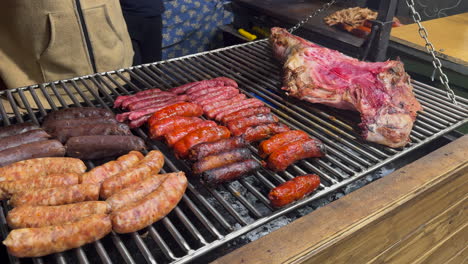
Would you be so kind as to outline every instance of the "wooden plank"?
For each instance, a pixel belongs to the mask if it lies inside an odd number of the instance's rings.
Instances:
[[[458,171],[463,175],[467,175],[468,135],[459,139],[420,159],[344,197],[301,218],[286,226],[223,257],[213,263],[270,263],[299,262],[309,260],[320,253],[334,248],[334,246],[371,226],[375,226],[375,224],[422,194],[435,190],[445,183],[455,182],[460,186],[466,185],[456,181]],[[395,239],[393,230],[384,235],[390,240]],[[449,193],[443,197],[445,202],[456,201],[451,198]],[[371,240],[366,243],[377,246]],[[326,263],[332,262],[329,258]]]
[[[447,264],[453,264],[468,263],[468,245],[466,245],[463,249],[450,259],[445,263]]]
[[[434,45],[439,56],[444,59],[463,65],[468,66],[468,50],[465,45],[468,41],[468,12],[460,14],[422,22],[423,26],[427,29],[429,39]],[[411,24],[391,29],[391,40],[419,50],[426,51],[424,40],[419,36],[417,24]]]

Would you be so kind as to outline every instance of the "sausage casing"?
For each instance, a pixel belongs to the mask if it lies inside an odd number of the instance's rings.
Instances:
[[[115,124],[119,122],[113,117],[82,117],[84,118],[68,119],[47,119],[41,126],[49,133],[53,134],[55,130],[59,129],[68,128],[74,128],[79,127],[85,125],[91,125],[100,123],[103,124]]]
[[[283,146],[294,141],[301,140],[309,139],[309,135],[305,132],[300,130],[293,130],[277,134],[266,140],[262,141],[259,145],[258,149],[258,153],[262,158],[266,158],[267,156]]]
[[[135,232],[159,220],[168,214],[178,203],[182,197],[188,184],[185,176],[181,174],[174,174],[167,177],[166,178],[157,189],[140,200],[123,207],[111,213],[112,226],[115,232],[120,233],[124,233]]]
[[[153,139],[158,139],[162,137],[166,134],[173,130],[176,127],[183,126],[194,123],[203,121],[200,118],[196,117],[189,117],[175,116],[173,117],[167,118],[159,120],[150,119],[148,123],[149,127],[150,137]]]
[[[11,206],[16,207],[24,205],[59,205],[79,202],[86,201],[91,201],[98,200],[99,196],[99,185],[91,184],[79,184],[75,185],[58,187],[47,188],[41,189],[29,190],[19,193],[13,195],[9,202],[10,202]]]
[[[228,138],[230,135],[230,131],[226,127],[220,126],[210,127],[201,128],[190,133],[175,143],[173,146],[177,156],[180,158],[184,158],[187,156],[189,149],[197,144],[204,142],[209,142],[224,138]]]
[[[305,175],[295,177],[295,178],[284,183],[271,190],[268,197],[272,205],[276,207],[281,207],[300,199],[309,194],[319,187],[320,183],[320,177],[314,174],[309,174]]]
[[[36,228],[25,228],[12,230],[8,236],[3,242],[7,247],[9,253],[14,256],[19,257],[35,257],[44,256],[53,253],[60,252],[79,247],[100,239],[112,231],[112,224],[109,215],[105,214],[94,214],[76,221],[62,225]]]
[[[207,120],[207,121],[198,122],[196,123],[183,126],[174,128],[174,130],[166,134],[165,137],[167,144],[170,146],[174,145],[175,143],[190,133],[198,129],[208,127],[214,127],[218,125],[213,121],[211,121]]]
[[[95,124],[88,124],[77,127],[58,128],[53,132],[53,136],[63,143],[66,143],[67,140],[72,137],[82,136],[101,135],[132,135],[130,129],[127,125],[122,123],[114,124],[115,123],[109,124],[104,124],[99,123]]]
[[[251,154],[252,154],[250,150],[246,148],[239,148],[209,156],[205,157],[193,164],[192,170],[195,174],[199,174],[206,171],[228,165],[237,162],[251,158]]]
[[[264,124],[270,123],[274,123],[279,121],[277,117],[270,113],[266,114],[259,114],[233,120],[227,123],[227,126],[233,135],[238,136],[243,134],[248,127]]]
[[[140,152],[136,151],[132,151],[127,154],[122,156],[121,156],[116,160],[110,161],[102,165],[98,166],[94,168],[88,172],[84,173],[81,177],[81,183],[96,184],[100,184],[106,179],[115,175],[120,172],[128,169],[136,165],[139,161],[143,159],[144,157]]]
[[[172,174],[181,174],[177,176],[185,176],[184,172],[175,172],[177,173],[159,174],[154,174],[141,181],[134,184],[116,193],[109,197],[106,201],[110,206],[113,211],[121,208],[129,204],[137,201],[143,198],[157,189],[166,178],[174,175]]]
[[[88,201],[86,202],[82,202],[70,204],[53,206],[30,206],[28,205],[17,207],[8,212],[7,218],[7,222],[10,228],[14,229],[19,228],[33,228],[49,226],[54,226],[76,221],[84,217],[95,214],[106,214],[110,212],[110,207],[105,201]]]
[[[226,124],[228,122],[244,117],[248,117],[253,115],[262,114],[267,114],[271,112],[271,109],[268,107],[252,107],[250,108],[242,109],[225,116],[222,118],[222,122]]]
[[[297,161],[303,159],[315,157],[321,157],[325,155],[325,148],[322,142],[316,139],[311,138],[309,139],[295,141],[284,146],[278,149],[272,153],[268,158],[267,163],[267,167],[275,171],[284,171],[288,166]]]
[[[202,115],[203,114],[203,110],[199,105],[191,103],[185,102],[183,102],[179,103],[173,104],[158,111],[152,114],[152,115],[149,120],[150,123],[155,122],[159,120],[173,116],[174,116],[197,117]]]
[[[143,140],[136,136],[122,136],[118,135],[98,136],[81,136],[69,138],[66,144],[67,151],[67,155],[73,157],[83,159],[98,159],[113,156],[117,156],[122,155],[130,151],[135,150],[139,151],[145,149],[145,144]]]
[[[189,153],[188,158],[193,161],[200,160],[205,157],[211,155],[217,154],[222,152],[231,150],[236,148],[240,148],[245,147],[246,143],[243,137],[229,137],[231,138],[226,138],[211,142],[206,142],[198,144],[189,149]]]
[[[103,181],[101,187],[100,196],[105,199],[125,188],[148,177],[153,174],[157,174],[164,165],[164,158],[163,154],[159,151],[153,150],[148,153],[138,164],[107,179]]]
[[[46,140],[51,137],[48,133],[41,129],[37,129],[35,130],[31,130],[17,135],[0,138],[0,151],[10,148],[19,146],[25,144],[39,141]]]
[[[236,180],[245,175],[259,169],[261,167],[259,163],[251,158],[247,160],[230,164],[229,165],[207,171],[202,173],[202,178],[204,182],[210,185],[216,185],[225,182]]]
[[[86,165],[80,159],[61,157],[52,157],[48,158],[39,158],[21,161],[14,163],[4,167],[0,168],[0,181],[9,181],[22,180],[31,178],[42,177],[49,174],[53,174],[68,173],[66,172],[81,174],[86,171]]]
[[[268,124],[264,124],[247,128],[242,136],[245,140],[245,141],[249,143],[261,140],[272,136],[279,133],[285,132],[290,130],[290,129],[287,125],[280,123],[270,123]]]
[[[16,147],[6,149],[0,152],[0,167],[2,167],[18,161],[44,157],[61,157],[65,155],[65,148],[62,143],[57,140],[41,140],[43,141],[38,141],[21,145]]]
[[[49,120],[72,119],[83,118],[94,117],[114,117],[114,113],[108,109],[92,107],[72,107],[50,112],[45,118],[45,120]]]
[[[18,135],[19,134],[24,133],[31,130],[35,130],[39,129],[39,126],[29,122],[24,122],[26,123],[21,123],[8,126],[1,127],[0,130],[0,138]]]

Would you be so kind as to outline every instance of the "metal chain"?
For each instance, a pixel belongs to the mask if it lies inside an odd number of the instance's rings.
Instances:
[[[331,0],[330,2],[326,3],[320,8],[316,10],[310,15],[304,19],[288,30],[290,34],[291,33],[292,33],[299,28],[305,24],[313,17],[314,17],[328,9],[331,6],[336,3],[336,0]]]
[[[421,17],[419,13],[415,9],[414,4],[415,6],[414,0],[406,0],[406,3],[410,10],[411,15],[414,21],[419,26],[418,32],[421,38],[423,38],[425,42],[425,47],[432,57],[432,63],[436,71],[438,72],[440,81],[444,86],[448,97],[454,104],[457,104],[456,97],[453,91],[449,85],[449,81],[447,75],[443,72],[442,68],[442,64],[440,60],[436,56],[434,45],[429,41],[428,37],[428,33],[424,26],[422,25],[421,21]]]

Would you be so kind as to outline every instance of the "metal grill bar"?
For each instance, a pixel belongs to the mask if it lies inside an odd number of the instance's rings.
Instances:
[[[295,210],[319,198],[339,190],[369,173],[418,148],[468,121],[467,99],[457,98],[461,105],[455,106],[446,99],[445,92],[416,81],[412,81],[416,96],[425,109],[418,117],[411,135],[412,143],[401,149],[392,149],[362,141],[357,128],[359,117],[355,114],[325,107],[312,105],[292,98],[286,98],[281,91],[281,66],[271,58],[269,45],[264,40],[250,43],[157,63],[144,65],[121,70],[0,92],[8,100],[8,105],[0,104],[0,114],[4,125],[28,121],[39,124],[49,111],[74,106],[97,106],[110,109],[116,96],[131,94],[154,87],[166,89],[189,82],[221,76],[227,76],[237,81],[241,90],[250,97],[256,97],[265,101],[282,122],[296,129],[301,129],[323,141],[329,150],[328,156],[320,160],[306,159],[291,166],[284,172],[276,173],[266,170],[261,170],[236,182],[225,184],[216,188],[208,188],[192,178],[186,193],[177,207],[168,216],[144,230],[127,235],[119,235],[113,232],[108,237],[89,246],[43,258],[33,258],[34,263],[43,263],[52,260],[62,264],[75,259],[81,263],[92,263],[98,260],[105,263],[121,262],[130,263],[148,262],[153,263],[186,263],[278,217]],[[316,194],[277,211],[270,207],[267,195],[270,189],[300,174],[317,173],[323,180]],[[190,165],[177,160],[163,143],[149,140],[145,129],[134,129],[135,134],[143,138],[151,148],[163,151],[166,155],[164,172],[183,170],[189,173]],[[4,238],[8,232],[4,211],[9,210],[5,202],[0,213],[1,234]],[[255,146],[250,146],[255,159],[259,160]],[[40,95],[46,98],[45,103],[39,100]],[[10,261],[19,262],[16,258],[10,256]],[[88,168],[96,165],[87,161]],[[24,110],[18,107],[24,104]]]

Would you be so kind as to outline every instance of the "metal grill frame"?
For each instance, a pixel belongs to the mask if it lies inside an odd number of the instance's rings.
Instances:
[[[48,83],[3,91],[0,95],[5,95],[14,111],[13,121],[8,117],[4,105],[0,103],[0,114],[5,125],[25,121],[26,116],[35,124],[48,113],[38,101],[37,93],[45,94],[51,109],[74,106],[99,106],[110,109],[114,99],[119,95],[124,95],[155,87],[166,89],[186,83],[221,76],[229,77],[237,81],[240,89],[250,97],[254,96],[262,98],[282,122],[296,129],[301,129],[326,143],[329,154],[324,159],[310,159],[296,163],[288,168],[287,172],[278,173],[262,170],[234,184],[230,183],[214,189],[203,186],[192,178],[182,200],[169,216],[142,231],[123,236],[112,233],[107,237],[112,241],[110,250],[114,247],[126,263],[136,263],[135,258],[142,258],[151,263],[162,262],[185,263],[211,251],[215,248],[271,221],[338,190],[391,162],[468,122],[468,100],[458,97],[459,105],[452,105],[441,90],[413,80],[414,91],[425,110],[419,114],[411,135],[412,142],[402,149],[392,149],[361,141],[357,128],[358,116],[330,108],[318,106],[286,97],[279,91],[281,71],[281,66],[271,58],[269,44],[264,40],[252,42],[154,63]],[[274,210],[269,206],[265,191],[298,175],[306,173],[317,173],[323,181],[318,191],[312,195],[285,208]],[[149,140],[144,129],[139,128],[132,131],[144,139],[152,149],[160,149],[166,156],[165,172],[172,171],[189,170],[188,164],[177,160],[163,143]],[[83,247],[66,252],[53,255],[57,263],[66,263],[75,257],[80,263],[90,263]],[[93,246],[102,263],[112,263],[117,256],[108,253],[105,247],[108,243],[97,241]],[[8,210],[8,206],[4,200],[0,215],[1,235],[6,238],[8,231],[3,210]],[[228,201],[232,198],[248,212],[248,217],[239,214],[233,204]],[[57,85],[65,90],[73,104],[67,105],[63,97],[59,96]],[[21,114],[13,94],[18,94],[27,111]],[[24,94],[29,93],[40,109],[32,109]],[[240,194],[239,187],[256,199],[256,205]],[[132,254],[128,248],[129,243],[136,245],[138,252]],[[89,91],[94,98],[86,98],[82,89]],[[45,258],[33,258],[34,263],[43,263]],[[258,210],[259,205],[270,213],[264,214]],[[54,105],[52,96],[58,100],[61,106]],[[9,256],[12,263],[20,262],[17,258]],[[48,86],[52,89],[53,95],[45,93]],[[148,235],[153,243],[148,247]],[[72,91],[76,91],[80,97],[73,96]],[[87,162],[88,167],[92,168],[95,164]],[[128,86],[124,87],[119,82],[125,82]],[[151,249],[155,244],[160,250]],[[237,223],[241,228],[233,228]],[[132,76],[131,82],[126,75]],[[201,246],[193,247],[193,243]],[[228,194],[228,199],[222,194]]]

